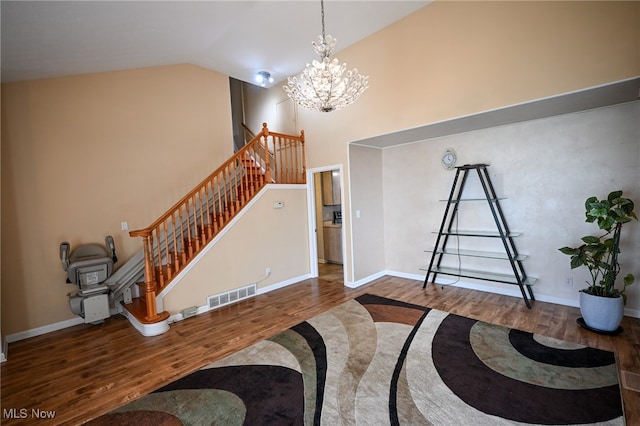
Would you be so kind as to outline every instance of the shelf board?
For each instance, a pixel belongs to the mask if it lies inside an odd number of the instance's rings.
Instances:
[[[496,259],[505,260],[509,259],[506,253],[502,252],[490,252],[470,250],[454,249],[440,249],[435,252],[438,254],[454,255],[458,255],[468,257],[474,257]],[[520,254],[513,260],[521,261],[525,260],[529,256]],[[433,253],[433,250],[425,250],[425,252]]]
[[[500,238],[499,232],[495,231],[485,231],[463,230],[453,230],[451,231],[443,231],[441,235],[460,236],[484,237],[495,238]],[[508,237],[517,237],[522,234],[519,232],[511,232],[506,235]],[[438,234],[438,232],[434,230],[433,234]]]
[[[430,272],[446,275],[455,276],[478,279],[480,280],[491,281],[507,284],[512,284],[517,285],[518,283],[516,277],[511,274],[504,274],[492,273],[481,271],[468,270],[444,267],[440,267],[438,268],[433,268]],[[522,284],[529,286],[535,285],[536,279],[537,278],[527,277]]]
[[[504,200],[507,198],[465,198],[460,200],[454,199],[450,200],[446,199],[442,199],[438,201],[445,202],[447,202],[451,204],[454,204],[459,202],[476,201],[487,201],[494,202],[502,200]]]

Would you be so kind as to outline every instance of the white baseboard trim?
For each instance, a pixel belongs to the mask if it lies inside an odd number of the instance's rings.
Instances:
[[[71,319],[39,327],[21,332],[7,335],[6,340],[8,343],[12,343],[21,340],[60,330],[77,325],[84,323],[84,319],[80,317],[78,317]]]
[[[345,282],[345,286],[351,288],[357,288],[370,282],[389,274],[385,271],[382,271],[359,280],[354,282],[348,282],[350,281]]]
[[[312,278],[311,274],[305,274],[300,276],[296,277],[267,286],[262,288],[258,288],[257,293],[258,295],[263,294],[294,284],[302,281],[308,279]]]
[[[7,361],[8,351],[8,343],[7,339],[2,338],[2,350],[0,353],[0,363],[6,362]]]
[[[306,274],[267,286],[263,288],[258,288],[256,292],[256,296],[267,293],[305,280],[311,278],[311,274]],[[229,306],[229,304],[220,306],[219,307],[209,308],[208,304],[197,307],[196,316],[225,306]],[[169,324],[176,322],[181,321],[185,319],[182,313],[177,313],[170,316],[168,320]],[[239,302],[249,299],[243,299],[238,301]]]
[[[456,281],[452,278],[444,278],[438,277],[435,284],[442,285],[452,285],[452,286],[498,294],[521,298],[522,296],[518,289],[509,289],[490,286],[485,286],[481,284],[462,281]],[[539,295],[535,294],[535,285],[534,288],[534,296],[538,301],[579,308],[579,301],[576,299],[563,298],[545,295]],[[409,274],[401,272],[391,271],[388,270],[381,274],[416,280],[424,282],[425,276],[418,274]],[[632,309],[625,309],[624,314],[629,317],[640,318],[640,311]]]
[[[504,295],[518,298],[522,298],[522,294],[517,287],[513,288],[504,288],[479,284],[453,278],[443,278],[440,276],[436,278],[436,285],[459,287],[463,288],[491,293]],[[578,307],[578,301],[566,298],[560,298],[541,295],[537,295],[534,293],[536,300],[543,302],[547,302],[567,306]],[[387,275],[410,279],[414,279],[424,283],[425,275],[415,274],[410,274],[393,271],[386,271]]]

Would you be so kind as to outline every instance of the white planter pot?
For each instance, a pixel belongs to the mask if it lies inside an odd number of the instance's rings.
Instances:
[[[624,302],[621,296],[613,298],[607,297],[595,296],[584,292],[580,292],[580,308],[585,324],[592,329],[607,332],[612,332],[618,329],[624,314]]]

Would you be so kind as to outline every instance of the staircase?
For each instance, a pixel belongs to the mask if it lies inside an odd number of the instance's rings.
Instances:
[[[169,316],[169,312],[158,312],[158,298],[171,282],[231,221],[265,185],[270,183],[285,184],[306,184],[304,141],[304,131],[298,136],[287,135],[269,131],[265,122],[262,131],[147,228],[131,231],[129,236],[142,238],[143,249],[113,275],[108,283],[111,289],[112,302],[120,299],[128,317],[144,326],[165,323]],[[133,285],[140,287],[138,292],[128,289]],[[139,293],[141,297],[131,297],[131,293]]]

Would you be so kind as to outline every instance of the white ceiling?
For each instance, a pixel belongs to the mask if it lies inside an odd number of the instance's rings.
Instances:
[[[263,70],[271,72],[276,84],[301,71],[306,64],[317,57],[310,43],[321,33],[320,0],[276,1],[259,0],[211,1],[2,1],[0,5],[1,21],[1,82],[8,82],[163,65],[190,63],[217,71],[243,81],[252,82],[257,72]],[[337,52],[427,5],[431,1],[326,0],[325,5],[326,32],[337,38]]]

